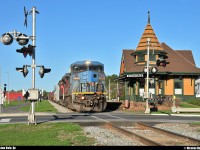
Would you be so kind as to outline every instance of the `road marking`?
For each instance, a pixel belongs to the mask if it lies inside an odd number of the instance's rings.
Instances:
[[[104,122],[110,122],[104,119],[102,119],[98,117],[91,115],[91,117],[96,118],[94,119],[100,120]]]
[[[110,117],[122,120],[126,121],[128,120],[120,117],[119,117],[108,114],[103,114],[109,116],[110,116]],[[108,120],[99,118],[99,117],[91,115],[91,117],[96,118],[94,119],[100,120],[105,122],[109,122],[109,118]]]
[[[128,120],[120,117],[119,117],[108,114],[105,114],[108,116],[119,119],[124,120]]]
[[[11,118],[8,118],[4,119],[0,119],[0,123],[9,122],[10,122]]]

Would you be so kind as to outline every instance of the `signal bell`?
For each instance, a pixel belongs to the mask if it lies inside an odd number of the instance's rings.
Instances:
[[[9,33],[4,33],[1,38],[1,42],[5,45],[10,45],[13,41],[13,36]]]
[[[40,77],[43,78],[45,73],[49,73],[51,70],[52,69],[47,69],[43,67],[45,66],[41,66],[39,72]]]

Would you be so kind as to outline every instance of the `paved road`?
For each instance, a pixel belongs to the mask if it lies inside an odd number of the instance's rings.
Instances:
[[[198,116],[182,116],[178,115],[174,116],[166,115],[155,115],[147,114],[149,115],[144,114],[136,115],[132,113],[128,113],[117,111],[113,112],[93,113],[79,113],[75,112],[67,113],[35,113],[35,118],[36,116],[37,123],[52,122],[102,122],[107,121],[122,122],[120,121],[129,122],[152,122],[156,123],[161,122],[176,122],[183,123],[200,122],[200,117]],[[0,115],[0,123],[27,123],[27,119],[28,113],[19,113],[15,114],[11,114],[10,117],[7,113],[6,116]]]
[[[127,122],[125,121],[136,122],[178,122],[182,123],[193,122],[200,122],[200,115],[196,115],[196,116],[192,115],[172,114],[171,115],[165,114],[160,115],[146,114],[137,114],[129,112],[118,111],[114,111],[97,113],[81,113],[69,111],[65,111],[67,112],[52,113],[48,112],[36,112],[35,114],[37,122],[38,123],[57,121],[62,122],[88,122],[115,121],[122,121]],[[27,123],[28,112],[23,113],[20,109],[20,107],[24,107],[22,106],[27,105],[31,106],[29,102],[22,104],[18,106],[9,107],[4,109],[4,113],[0,113],[0,123]],[[56,107],[55,104],[52,104],[58,109],[59,109],[57,105]]]

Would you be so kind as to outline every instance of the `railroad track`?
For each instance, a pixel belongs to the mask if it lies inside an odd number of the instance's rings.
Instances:
[[[103,128],[105,128],[116,134],[120,136],[126,137],[128,139],[132,141],[137,141],[142,144],[137,146],[139,146],[143,145],[148,146],[200,146],[200,142],[199,140],[188,137],[178,134],[174,133],[161,129],[150,126],[140,123],[133,123],[127,122],[128,126],[123,126],[127,123],[123,122],[118,122],[117,124],[113,122],[114,123],[108,122],[97,122],[93,123],[92,122],[88,123],[79,123],[80,125],[85,126],[99,126]]]
[[[165,146],[200,146],[200,140],[199,140],[186,136],[172,132],[168,131],[162,129],[147,125],[140,123],[136,123],[134,127],[134,128],[130,129],[137,134],[145,136],[145,138],[150,139]]]
[[[115,125],[111,123],[105,123],[104,126],[109,129],[111,130],[115,130],[115,131],[119,132],[124,135],[128,138],[132,139],[134,142],[135,140],[138,141],[147,146],[162,146],[162,145],[150,139],[148,139],[144,137],[134,133],[122,128]]]

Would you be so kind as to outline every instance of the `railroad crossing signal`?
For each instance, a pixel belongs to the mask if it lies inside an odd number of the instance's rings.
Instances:
[[[4,84],[4,88],[3,95],[5,98],[6,94],[6,88],[7,84]]]
[[[29,56],[32,56],[35,48],[36,47],[29,44],[28,47],[24,46],[20,49],[17,49],[16,52],[23,53],[24,57],[26,58],[26,57],[29,53]]]
[[[25,34],[20,33],[16,39],[16,41],[17,41],[19,45],[24,45],[28,44],[29,40],[30,39],[26,39],[24,38],[29,37]]]
[[[1,42],[5,45],[9,45],[12,44],[13,40],[13,36],[9,33],[4,33],[1,38]]]
[[[16,68],[17,71],[22,72],[24,77],[26,77],[29,71],[28,72],[27,65],[23,65],[23,68]]]
[[[43,78],[45,73],[49,73],[51,70],[52,69],[48,69],[43,66],[41,66],[39,72],[40,77]]]

